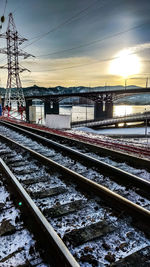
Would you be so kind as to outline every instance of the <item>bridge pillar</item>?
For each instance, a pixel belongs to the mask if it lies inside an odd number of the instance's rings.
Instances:
[[[32,106],[32,100],[27,100],[26,103],[26,111],[25,109],[26,115],[26,121],[29,122],[29,107]]]
[[[44,112],[46,118],[46,114],[59,114],[59,102],[55,102],[51,101],[52,102],[44,102]]]
[[[113,118],[113,102],[106,102],[105,105],[105,116],[106,120],[108,118]]]
[[[94,109],[94,120],[105,119],[114,117],[113,116],[113,102],[95,102]]]
[[[93,97],[94,103],[95,101],[94,110],[94,120],[101,120],[109,118],[112,118],[113,116],[113,98],[112,94],[107,92],[108,93],[104,93],[97,96],[94,95]]]
[[[105,111],[103,111],[103,102],[95,102],[94,107],[94,120],[104,119],[105,117]]]

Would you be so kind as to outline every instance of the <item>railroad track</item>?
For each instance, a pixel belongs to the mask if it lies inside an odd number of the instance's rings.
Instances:
[[[111,154],[112,151],[103,149],[90,145],[83,143],[68,139],[64,139],[60,136],[54,136],[46,132],[28,128],[29,129],[23,129],[17,126],[9,124],[10,123],[3,122],[3,125],[14,130],[11,132],[7,131],[7,135],[10,136],[16,131],[31,138],[24,142],[30,143],[31,148],[33,145],[31,140],[39,142],[34,144],[37,144],[37,148],[40,143],[44,145],[43,150],[45,146],[46,147],[51,148],[56,156],[56,161],[62,160],[60,159],[65,156],[70,156],[74,159],[84,164],[84,166],[94,166],[98,168],[102,169],[103,172],[110,173],[110,171],[115,172],[116,176],[122,174],[122,170],[133,175],[125,175],[130,177],[131,181],[136,180],[140,180],[136,178],[134,180],[134,175],[138,175],[139,177],[149,181],[150,179],[150,172],[149,174],[150,165],[148,160],[142,159],[124,154],[120,153]],[[19,137],[14,136],[15,140]],[[8,128],[4,127],[4,131]],[[33,131],[37,134],[33,134],[32,132]],[[63,152],[61,155],[60,151]],[[121,169],[121,172],[118,170]],[[3,133],[3,128],[2,131]]]
[[[49,129],[49,131],[41,129],[43,130],[38,129],[38,126],[30,127],[28,127],[25,123],[23,124],[17,124],[13,122],[8,121],[10,122],[3,121],[3,124],[4,123],[13,129],[15,129],[14,127],[16,126],[22,129],[32,132],[49,139],[65,145],[76,149],[82,152],[87,154],[87,153],[93,156],[92,151],[96,156],[96,157],[100,155],[99,160],[100,158],[103,162],[105,156],[106,162],[108,162],[109,163],[111,159],[120,162],[126,162],[130,164],[130,165],[139,169],[139,168],[143,169],[144,166],[146,169],[150,169],[149,159],[144,156],[141,158],[138,153],[130,154],[107,147],[107,142],[105,142],[105,146],[103,146],[99,144],[95,144],[94,142],[99,142],[99,140],[93,140],[90,138],[86,138],[88,137],[74,135],[58,131],[53,129]],[[115,148],[117,148],[117,144],[114,144]],[[124,167],[122,168],[127,167],[128,170],[128,166],[122,166]]]
[[[29,194],[66,245],[81,266],[86,266],[86,264],[91,264],[91,266],[103,266],[113,264],[113,266],[120,266],[121,262],[127,262],[135,264],[134,257],[138,258],[140,263],[145,260],[145,251],[149,251],[149,240],[137,227],[143,228],[143,231],[148,234],[150,219],[149,203],[147,186],[149,186],[149,182],[141,179],[135,182],[140,194],[145,194],[139,206],[126,198],[119,195],[107,188],[91,180],[86,177],[89,171],[80,166],[82,171],[78,174],[75,169],[68,169],[68,158],[66,161],[65,167],[60,164],[64,164],[62,156],[59,158],[56,152],[49,148],[37,144],[30,139],[17,133],[16,136],[17,142],[11,139],[15,137],[13,131],[7,131],[6,127],[2,128],[4,133],[0,135],[1,145],[0,155],[4,160]],[[115,176],[121,176],[125,179],[129,178],[128,183],[128,187],[130,178],[134,176],[119,170],[119,174],[113,167],[111,170],[116,171]],[[70,159],[70,165],[74,164],[73,159]],[[94,179],[99,177],[93,172]],[[11,138],[5,136],[11,134]],[[55,162],[57,157],[59,161]],[[150,260],[148,257],[146,261]]]
[[[79,267],[79,266],[57,234],[41,212],[35,204],[21,184],[11,171],[4,161],[0,157],[0,168],[2,177],[0,190],[1,192],[1,201],[0,206],[1,210],[0,227],[0,239],[1,243],[0,248],[0,267],[6,267],[10,266],[17,267],[25,267],[34,266],[39,267],[68,266]],[[4,144],[0,144],[2,157],[8,160],[5,160],[11,162],[15,152],[11,152],[9,148],[4,151],[3,152]],[[20,155],[18,159],[16,152],[16,158],[15,164],[22,163],[22,166],[26,165]],[[8,188],[6,192],[4,186]],[[1,184],[4,179],[4,185]],[[20,208],[21,213],[20,214],[18,208]],[[18,209],[14,209],[16,205]],[[25,229],[24,222],[27,227]],[[30,228],[30,232],[26,229]],[[35,238],[33,240],[33,233]],[[10,202],[10,198],[13,200]]]
[[[150,148],[147,146],[143,146],[140,144],[136,144],[136,146],[131,144],[125,144],[121,143],[117,140],[118,141],[114,141],[107,139],[106,141],[89,137],[76,134],[72,133],[65,132],[57,130],[51,129],[44,127],[44,130],[52,134],[51,135],[52,137],[53,133],[56,137],[58,135],[63,137],[65,138],[69,138],[81,141],[82,142],[90,143],[108,148],[122,151],[126,153],[132,153],[132,154],[141,156],[150,158]],[[35,129],[35,131],[39,129],[43,130],[43,128],[37,125],[33,125],[33,127],[31,127],[31,124],[23,123],[22,124],[20,121],[19,126],[30,128],[34,131]],[[14,122],[9,120],[8,121],[8,122],[14,124]],[[5,118],[4,121],[6,120]]]
[[[150,183],[149,181],[150,177],[150,173],[145,170],[142,171],[138,169],[133,168],[123,162],[120,166],[125,169],[125,170],[116,167],[104,162],[101,160],[96,159],[90,156],[73,149],[71,149],[65,146],[50,140],[44,138],[25,130],[13,126],[13,129],[20,132],[25,135],[32,137],[23,137],[23,136],[5,127],[1,127],[0,131],[4,132],[5,135],[10,137],[20,143],[24,143],[24,145],[36,150],[41,154],[45,155],[52,159],[58,163],[63,163],[63,165],[73,170],[102,185],[106,186],[110,189],[119,194],[131,200],[137,204],[139,204],[148,209],[150,209],[149,193]],[[142,176],[140,177],[126,171],[127,170],[136,173]],[[144,173],[145,179],[142,178]],[[110,161],[107,157],[106,160]],[[117,164],[114,161],[113,164]],[[49,148],[51,149],[49,153]]]
[[[0,266],[3,267],[14,266],[12,267],[21,266],[25,267],[30,266],[39,266],[47,267],[51,265],[45,263],[41,257],[41,248],[39,248],[35,239],[32,234],[24,223],[23,218],[23,214],[16,207],[19,203],[20,207],[23,203],[21,202],[16,203],[16,206],[13,201],[14,197],[12,191],[8,190],[8,184],[6,187],[7,176],[4,172],[6,166],[4,162],[0,158]]]

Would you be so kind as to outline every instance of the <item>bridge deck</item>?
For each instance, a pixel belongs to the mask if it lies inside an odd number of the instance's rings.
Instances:
[[[82,97],[92,99],[95,101],[96,101],[98,97],[102,96],[109,95],[115,96],[120,95],[120,97],[127,95],[137,94],[150,93],[150,88],[148,87],[144,88],[140,87],[133,88],[130,87],[119,89],[118,88],[114,89],[115,88],[105,90],[105,89],[98,90],[94,91],[95,90],[89,90],[91,91],[86,90],[83,92],[79,92],[61,93],[52,93],[36,95],[25,96],[26,101],[32,100],[35,99],[39,99],[43,101],[47,101],[48,102],[54,100],[59,102],[65,98],[74,97]]]
[[[150,112],[148,112],[144,114],[139,114],[133,115],[122,117],[115,118],[104,120],[103,120],[92,122],[79,123],[79,122],[75,124],[75,123],[71,126],[73,127],[77,127],[75,126],[79,125],[83,127],[93,127],[115,125],[121,123],[134,122],[147,121],[145,120],[149,121],[150,119]]]

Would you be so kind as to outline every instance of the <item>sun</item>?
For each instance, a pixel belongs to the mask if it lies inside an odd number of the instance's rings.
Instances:
[[[109,72],[111,74],[122,76],[124,78],[126,78],[131,75],[138,74],[140,71],[140,61],[137,55],[131,54],[131,51],[129,50],[123,50],[117,54],[115,59],[110,63]]]

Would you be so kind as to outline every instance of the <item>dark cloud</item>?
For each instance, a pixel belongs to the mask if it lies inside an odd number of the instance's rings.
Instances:
[[[37,56],[51,53],[76,47],[77,46],[83,45],[83,47],[44,57],[53,59],[85,57],[100,59],[104,58],[113,57],[118,51],[128,47],[147,42],[150,42],[150,0],[79,0],[12,0],[8,2],[6,13],[6,21],[2,30],[6,30],[8,17],[7,16],[9,12],[15,11],[14,16],[15,21],[18,31],[24,36],[29,38],[29,44],[35,40],[34,37],[49,31],[52,31],[41,39],[26,48],[26,51]],[[122,32],[144,23],[146,24],[140,27],[116,36],[116,33]],[[100,40],[91,45],[87,46],[85,45],[95,40]],[[146,54],[147,57],[148,52]]]
[[[76,46],[82,44],[114,34],[125,29],[130,28],[138,24],[146,22],[149,20],[150,5],[150,0],[104,0],[88,0],[90,1],[84,0],[54,0],[25,0],[27,1],[19,0],[8,0],[7,13],[16,9],[16,11],[14,15],[16,24],[19,31],[30,39],[42,33],[47,32],[73,17],[71,21],[63,25],[36,43],[35,43],[29,48],[38,47],[35,51],[39,49],[41,53],[51,52]],[[123,45],[129,43],[136,41],[136,40],[147,36],[148,28],[145,24],[145,27],[139,31],[133,31],[130,35],[131,41],[127,39],[127,34],[125,34],[125,38],[119,39],[119,43],[121,47],[121,40]],[[92,53],[95,47],[85,47],[85,49],[80,49],[69,52],[66,56]],[[110,44],[117,41],[115,37],[115,41],[110,40]],[[105,44],[101,44],[103,48]],[[109,42],[106,40],[106,45]]]

